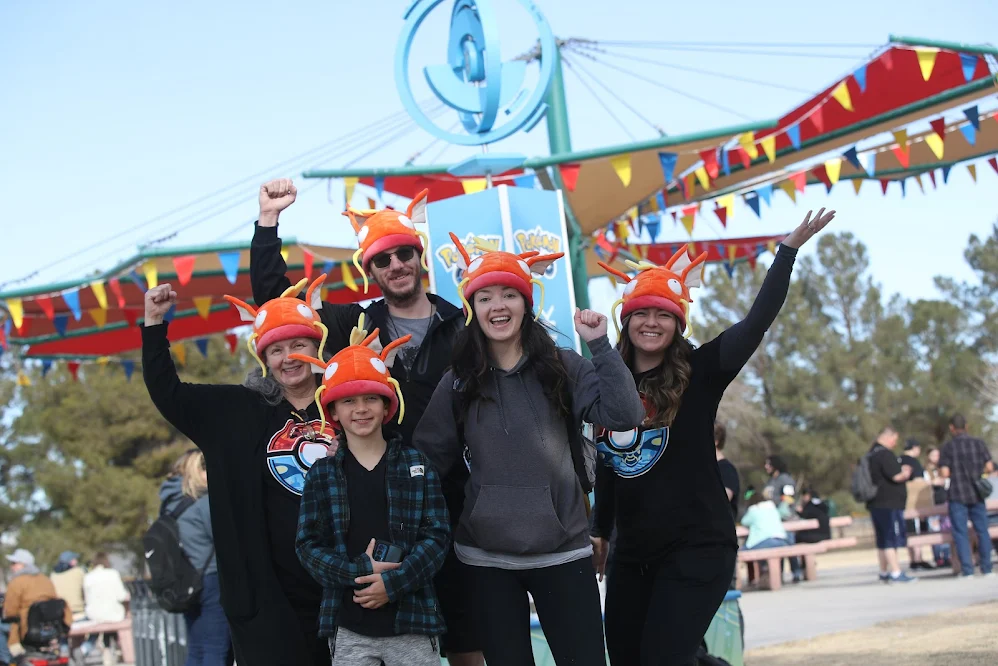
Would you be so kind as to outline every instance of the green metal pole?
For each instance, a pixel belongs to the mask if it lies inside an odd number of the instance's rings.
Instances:
[[[549,107],[546,114],[546,121],[550,151],[552,155],[568,153],[572,151],[568,114],[560,52],[556,49],[552,54],[542,53],[541,57],[551,57],[555,58],[554,73],[545,100]],[[569,258],[572,266],[576,306],[582,309],[589,308],[588,280],[581,228],[566,197],[564,205],[567,222]],[[552,169],[553,180],[556,186],[564,191],[564,186],[559,169],[556,167]],[[590,356],[589,348],[583,344],[582,348],[585,355]]]
[[[988,44],[966,44],[960,43],[927,39],[916,37],[893,35],[888,36],[891,43],[916,47],[920,46],[937,48],[960,52],[977,54],[998,56],[998,49],[992,45]]]

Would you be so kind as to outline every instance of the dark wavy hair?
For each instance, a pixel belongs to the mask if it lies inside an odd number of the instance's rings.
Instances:
[[[640,381],[638,388],[649,407],[649,415],[645,425],[651,427],[662,427],[671,425],[677,415],[681,402],[682,396],[689,384],[691,375],[691,360],[693,345],[681,336],[678,325],[671,344],[666,348],[664,361],[655,371],[648,374]],[[629,337],[630,314],[623,321],[622,331],[616,347],[628,367],[634,372],[635,351]]]
[[[569,379],[557,347],[551,337],[551,330],[544,324],[535,320],[529,308],[525,307],[519,334],[522,351],[528,358],[527,362],[540,380],[544,393],[561,417],[567,417],[571,410],[568,385]],[[459,332],[455,340],[451,367],[458,381],[458,408],[459,420],[466,414],[472,402],[477,398],[490,399],[483,389],[493,364],[488,349],[488,341],[475,316],[469,325]]]

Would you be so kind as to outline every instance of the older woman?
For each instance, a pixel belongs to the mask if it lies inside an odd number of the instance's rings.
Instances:
[[[211,525],[215,541],[221,603],[230,627],[237,662],[241,666],[330,664],[326,643],[318,638],[318,617],[322,590],[297,561],[294,544],[300,498],[308,468],[335,446],[333,432],[322,423],[313,398],[318,383],[308,364],[288,358],[294,353],[315,357],[324,345],[326,333],[316,312],[323,275],[310,286],[306,303],[294,297],[305,284],[300,283],[258,309],[226,296],[246,321],[254,322],[248,345],[260,366],[242,386],[186,384],[179,379],[170,354],[165,316],[177,298],[167,283],[146,292],[143,334],[143,368],[145,382],[153,402],[167,420],[203,451],[209,483]]]

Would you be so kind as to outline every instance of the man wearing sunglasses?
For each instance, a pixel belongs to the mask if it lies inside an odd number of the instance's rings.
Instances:
[[[413,233],[411,243],[379,249],[365,268],[384,295],[364,308],[357,304],[323,304],[320,315],[329,332],[326,349],[332,355],[349,345],[350,333],[364,312],[368,331],[379,328],[382,346],[408,334],[413,336],[409,343],[399,349],[391,374],[399,383],[406,402],[405,418],[400,425],[396,420],[387,425],[401,433],[408,444],[438,383],[450,363],[455,336],[464,326],[462,311],[446,300],[426,292],[423,285],[419,238]],[[260,186],[260,212],[251,247],[250,276],[254,302],[263,303],[282,294],[291,284],[281,252],[282,243],[277,233],[278,215],[295,201],[297,190],[290,179],[277,179]],[[483,666],[484,660],[471,619],[474,615],[462,565],[451,550],[443,569],[434,581],[447,627],[441,645],[452,666]],[[441,480],[452,521],[461,515],[467,470],[458,464],[453,473]]]

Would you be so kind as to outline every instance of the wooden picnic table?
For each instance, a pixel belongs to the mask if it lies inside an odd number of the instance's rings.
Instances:
[[[904,518],[908,520],[912,520],[931,517],[948,515],[948,503],[936,505],[930,507],[918,508],[905,510],[904,514]],[[988,500],[985,504],[988,512],[991,513],[998,512],[998,500]]]
[[[806,520],[796,520],[783,522],[782,525],[787,532],[794,532],[815,529],[819,528],[819,521],[816,519],[810,519]],[[736,535],[741,538],[747,537],[749,533],[749,528],[739,525],[736,528]]]

